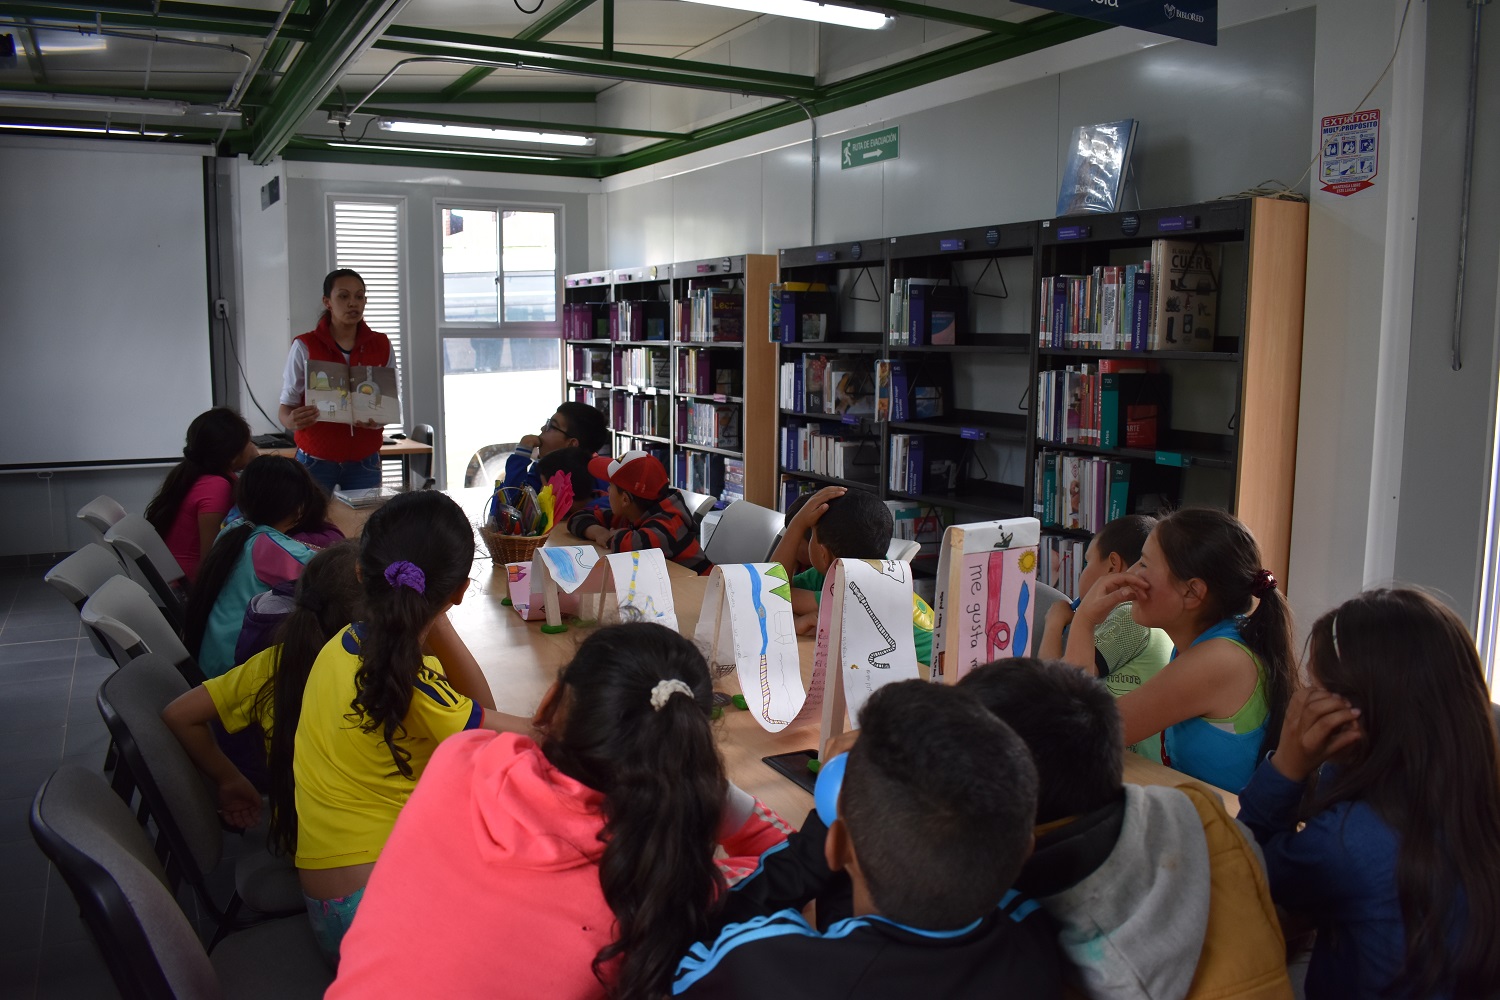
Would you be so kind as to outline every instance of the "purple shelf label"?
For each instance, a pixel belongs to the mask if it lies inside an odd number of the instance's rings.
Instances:
[[[943,252],[964,250],[966,246],[966,241],[962,239],[940,239],[940,251]]]
[[[1060,226],[1056,231],[1058,240],[1072,240],[1086,238],[1091,235],[1091,226],[1085,225]]]
[[[712,399],[716,402],[728,402],[726,394],[713,394]]]
[[[848,425],[855,426],[859,425],[860,421],[859,416],[845,412],[841,417],[841,423]]]
[[[1164,232],[1191,230],[1197,228],[1197,221],[1194,217],[1180,216],[1162,217],[1157,220],[1157,231]]]
[[[712,264],[698,264],[696,267],[696,273],[700,274],[713,272],[716,267]]]
[[[815,253],[815,260],[820,263],[831,262],[837,259],[837,252],[833,250],[822,250]]]
[[[988,434],[982,429],[973,427],[960,427],[960,438],[968,440],[985,440]]]

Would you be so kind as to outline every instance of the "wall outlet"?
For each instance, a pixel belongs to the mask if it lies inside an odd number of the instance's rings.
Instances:
[[[214,301],[214,314],[216,319],[228,319],[228,304],[226,299],[219,298]]]

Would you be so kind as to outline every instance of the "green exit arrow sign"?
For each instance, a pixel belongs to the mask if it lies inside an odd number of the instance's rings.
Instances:
[[[841,144],[841,170],[897,158],[899,157],[898,126],[844,140]]]

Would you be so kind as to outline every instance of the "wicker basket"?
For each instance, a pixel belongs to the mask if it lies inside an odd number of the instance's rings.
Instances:
[[[479,529],[483,541],[497,564],[531,561],[536,549],[547,542],[547,535],[527,536],[505,535],[501,534],[481,525]]]

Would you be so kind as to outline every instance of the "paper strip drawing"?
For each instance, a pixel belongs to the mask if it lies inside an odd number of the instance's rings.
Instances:
[[[952,684],[976,666],[1004,657],[1029,655],[1034,629],[1031,619],[1041,525],[1032,517],[952,527],[946,530],[940,554],[935,610],[937,619],[934,638],[935,678]]]
[[[785,568],[773,563],[716,566],[710,577],[696,633],[698,643],[708,648],[712,664],[733,662],[740,687],[758,723],[771,732],[779,731],[797,716],[805,700],[790,601],[790,588]]]
[[[656,622],[677,631],[678,625],[664,554],[661,550],[649,549],[612,554],[606,556],[622,616],[628,613],[626,609],[633,609],[642,621]]]
[[[837,562],[835,572],[844,591],[840,605],[839,632],[829,651],[838,657],[849,719],[854,723],[865,700],[879,687],[897,681],[919,678],[912,624],[912,583],[906,563],[847,559]]]
[[[582,587],[601,558],[599,551],[592,545],[580,546],[544,546],[536,549],[533,564],[533,578],[541,575],[540,564],[562,592],[572,593]]]

